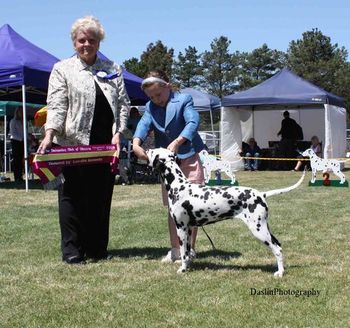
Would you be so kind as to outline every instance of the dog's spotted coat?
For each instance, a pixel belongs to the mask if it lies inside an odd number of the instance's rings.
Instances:
[[[175,222],[180,243],[180,251],[182,264],[178,272],[185,272],[188,268],[190,261],[190,238],[193,227],[214,223],[223,220],[235,217],[241,219],[248,227],[255,237],[270,247],[277,260],[278,269],[274,275],[281,277],[284,272],[283,260],[281,244],[270,232],[267,222],[268,212],[268,207],[266,203],[266,198],[273,195],[284,193],[296,188],[302,183],[305,173],[296,184],[290,187],[282,189],[269,191],[264,193],[251,188],[246,187],[222,186],[210,187],[203,185],[193,184],[188,181],[176,163],[175,155],[168,150],[161,148],[146,151],[150,166],[154,167],[159,173],[168,192],[169,210],[170,214]]]
[[[205,179],[206,183],[210,180],[211,174],[212,171],[216,171],[219,170],[227,175],[231,180],[231,184],[234,185],[236,180],[236,179],[232,166],[233,163],[229,162],[230,161],[219,160],[214,156],[209,154],[206,150],[202,150],[199,154],[202,161],[202,163],[205,173]]]
[[[312,174],[311,183],[314,183],[316,179],[316,175],[317,171],[321,171],[326,172],[330,169],[334,174],[340,178],[340,184],[343,184],[346,180],[345,176],[341,171],[340,165],[340,161],[332,159],[325,159],[318,157],[314,151],[310,148],[302,152],[302,156],[311,158],[310,159],[310,165],[312,170]]]

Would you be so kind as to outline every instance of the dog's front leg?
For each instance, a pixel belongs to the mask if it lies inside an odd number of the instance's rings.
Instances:
[[[226,172],[225,172],[231,179],[231,184],[234,185],[236,180],[235,175],[230,171]]]
[[[206,168],[205,170],[206,170],[205,182],[208,183],[211,177],[211,170],[210,170]]]
[[[316,174],[317,170],[316,169],[312,169],[312,174],[311,183],[314,183],[316,179]]]
[[[190,261],[190,243],[188,231],[189,228],[185,226],[186,227],[183,227],[177,228],[177,233],[179,240],[180,247],[181,265],[177,272],[179,273],[183,273],[187,271]]]

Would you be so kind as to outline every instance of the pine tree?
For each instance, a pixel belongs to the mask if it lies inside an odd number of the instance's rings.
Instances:
[[[158,69],[165,71],[169,77],[171,77],[173,61],[174,50],[165,46],[159,39],[155,44],[151,43],[148,46],[146,50],[142,53],[141,58],[141,63],[147,67],[147,70]]]
[[[291,41],[289,47],[287,54],[288,65],[295,73],[322,88],[337,95],[345,97],[349,105],[350,103],[350,79],[349,75],[350,69],[349,62],[346,61],[348,53],[344,47],[339,48],[337,44],[332,44],[330,37],[323,35],[321,31],[316,28],[311,31],[303,32],[302,39],[295,41]]]
[[[231,42],[224,35],[218,38],[215,38],[211,44],[211,51],[205,51],[203,55],[202,66],[203,67],[204,87],[208,92],[219,97],[227,95],[233,92],[236,81],[237,71],[234,65],[234,58],[229,52],[229,46]]]
[[[145,64],[141,62],[135,57],[131,58],[131,59],[124,61],[123,65],[127,71],[136,75],[140,77],[144,77],[147,72],[147,68]]]
[[[179,53],[177,60],[174,62],[173,71],[173,81],[181,88],[194,87],[200,85],[202,70],[200,61],[201,57],[196,48],[190,46],[185,49],[185,54]]]
[[[284,67],[285,63],[285,54],[280,51],[270,49],[267,44],[263,44],[261,47],[256,49],[249,53],[245,52],[246,53],[237,54],[239,63],[240,70],[239,79],[239,90],[244,90],[254,86],[260,83],[274,75],[278,70]]]

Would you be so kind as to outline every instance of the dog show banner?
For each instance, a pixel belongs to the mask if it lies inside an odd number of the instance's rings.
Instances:
[[[32,165],[33,173],[39,177],[45,190],[50,190],[55,189],[64,182],[64,177],[62,173],[62,168],[66,166],[73,166],[103,164],[109,163],[111,166],[111,174],[118,174],[118,164],[119,162],[116,145],[81,145],[79,146],[52,147],[46,154],[35,154],[31,164]]]

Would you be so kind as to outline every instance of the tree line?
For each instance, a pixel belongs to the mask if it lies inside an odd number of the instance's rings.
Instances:
[[[148,70],[156,68],[166,71],[175,86],[179,88],[191,87],[198,88],[216,96],[221,97],[250,88],[273,76],[280,69],[287,67],[301,77],[328,91],[345,98],[347,109],[350,105],[350,64],[348,60],[348,52],[345,48],[332,43],[331,38],[323,34],[318,28],[304,32],[301,39],[291,41],[286,52],[270,49],[266,43],[250,52],[244,52],[236,51],[231,53],[229,49],[231,42],[227,37],[223,36],[214,39],[210,44],[210,50],[199,53],[195,46],[189,46],[178,53],[177,57],[174,56],[174,49],[166,46],[159,40],[148,45],[146,50],[138,58],[134,57],[124,62],[124,67],[129,71],[141,77],[145,75]]]

